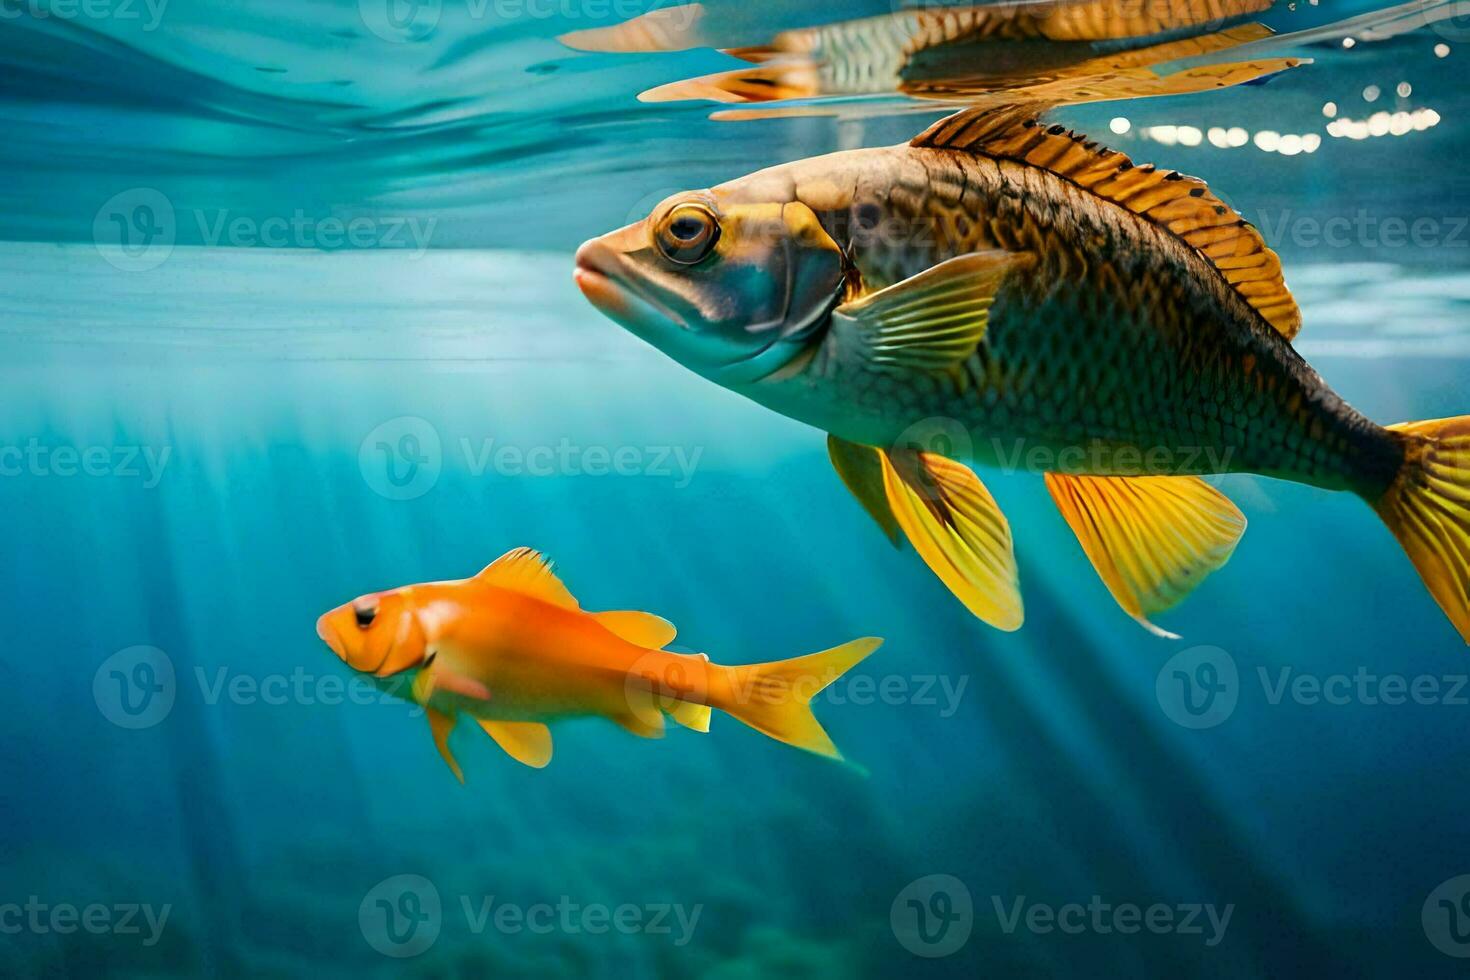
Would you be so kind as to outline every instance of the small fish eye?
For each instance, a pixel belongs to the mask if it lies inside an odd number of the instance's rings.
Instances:
[[[720,236],[720,226],[712,211],[700,204],[687,203],[679,205],[672,209],[660,223],[655,239],[661,252],[669,261],[682,265],[693,265],[701,261],[712,251]]]
[[[367,629],[374,621],[378,611],[377,603],[355,603],[353,609],[357,625],[361,629]]]

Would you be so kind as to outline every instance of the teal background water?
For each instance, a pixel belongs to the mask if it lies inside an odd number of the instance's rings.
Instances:
[[[1165,622],[1183,641],[1150,638],[1116,609],[1033,475],[982,473],[1014,526],[1028,611],[1023,631],[1002,635],[969,618],[911,552],[892,550],[830,472],[821,435],[705,383],[597,316],[570,284],[570,250],[665,195],[797,156],[904,139],[918,117],[712,123],[705,105],[640,106],[641,88],[730,65],[712,50],[643,55],[578,55],[554,36],[619,18],[571,5],[550,18],[445,5],[422,37],[384,39],[372,4],[170,2],[160,18],[38,16],[33,5],[0,22],[5,153],[0,161],[0,508],[9,517],[0,566],[7,680],[0,692],[0,956],[5,976],[811,977],[1450,975],[1462,971],[1469,850],[1464,648],[1373,513],[1356,500],[1246,476],[1221,481],[1252,522],[1235,559]],[[1068,110],[1066,121],[1097,135],[1127,115],[1120,149],[1209,178],[1278,247],[1306,315],[1300,350],[1356,407],[1385,422],[1470,412],[1470,298],[1464,24],[1421,4],[1416,28],[1346,50],[1331,32],[1289,43],[1317,63],[1260,85],[1195,97]],[[797,655],[870,633],[888,642],[816,710],[863,774],[799,753],[719,716],[710,732],[644,742],[600,720],[558,725],[552,766],[525,770],[467,726],[455,736],[465,787],[438,760],[423,720],[401,704],[346,697],[347,673],[311,630],[318,613],[367,590],[468,574],[518,544],[543,549],[587,608],[647,608],[679,624],[681,645],[735,663]],[[1140,131],[1164,123],[1322,134],[1311,155],[1159,144]],[[1359,141],[1324,134],[1326,101],[1350,116],[1434,108],[1433,129]],[[710,4],[721,41],[819,11]],[[1362,3],[1277,9],[1263,19],[1287,34],[1373,11]],[[1168,906],[1173,925],[1121,933],[1114,908]],[[1079,929],[1046,928],[1045,908],[1108,904]],[[360,247],[333,245],[331,218],[362,219]],[[1352,220],[1342,242],[1320,242],[1311,221]],[[1386,219],[1433,222],[1416,242],[1388,232]],[[50,916],[97,905],[96,932]],[[168,915],[154,931],[129,905]]]

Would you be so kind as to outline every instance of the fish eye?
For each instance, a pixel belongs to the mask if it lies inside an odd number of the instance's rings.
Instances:
[[[372,625],[378,612],[377,602],[367,601],[354,603],[353,609],[357,625],[360,629],[366,629]]]
[[[687,203],[676,206],[661,221],[655,236],[660,251],[669,261],[682,265],[694,265],[704,259],[711,251],[719,240],[720,228],[718,221],[710,209],[701,204]]]

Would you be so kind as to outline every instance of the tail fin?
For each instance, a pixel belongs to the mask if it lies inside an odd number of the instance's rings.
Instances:
[[[826,757],[841,760],[842,756],[810,709],[810,700],[845,672],[860,662],[881,645],[882,639],[869,637],[855,640],[829,650],[779,662],[730,668],[729,693],[718,706],[745,724],[779,741]]]
[[[1374,507],[1407,552],[1432,595],[1465,639],[1470,644],[1470,415],[1456,418],[1408,423],[1388,427],[1402,437],[1406,458],[1400,473]]]

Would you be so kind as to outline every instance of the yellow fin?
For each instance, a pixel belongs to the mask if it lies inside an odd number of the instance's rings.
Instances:
[[[433,740],[439,753],[455,777],[462,785],[465,781],[463,773],[448,744],[448,738],[454,726],[456,719],[429,706],[426,712]]]
[[[1404,547],[1430,592],[1464,639],[1470,645],[1470,415],[1455,418],[1401,424],[1388,427],[1402,438],[1405,451],[1403,469],[1374,507]]]
[[[662,738],[666,732],[662,714],[656,709],[652,708],[652,696],[650,696],[646,706],[636,706],[627,713],[611,716],[612,720],[628,731],[642,738]]]
[[[862,352],[874,364],[925,370],[942,370],[961,363],[971,355],[984,337],[988,324],[988,315],[996,293],[1008,273],[1019,264],[1030,261],[1030,255],[994,250],[957,256],[895,284],[839,306],[833,314],[836,324],[850,323],[855,328]]]
[[[517,722],[477,719],[478,724],[507,754],[517,761],[534,768],[544,768],[552,757],[552,739],[548,726],[538,722]]]
[[[601,625],[627,642],[650,649],[661,649],[676,638],[676,629],[670,622],[656,615],[640,611],[627,610],[595,613],[591,616]]]
[[[850,442],[829,433],[828,440],[829,456],[841,480],[895,546],[901,545],[901,531],[887,500],[884,487],[881,451],[875,448]]]
[[[712,711],[708,704],[689,702],[662,698],[659,702],[668,715],[683,727],[706,734],[710,727]],[[683,655],[701,664],[700,676],[702,681],[698,686],[708,695],[709,657],[704,653]]]
[[[514,549],[497,559],[474,577],[473,582],[522,593],[568,610],[579,610],[579,604],[552,570],[551,563],[540,552],[523,547]]]
[[[886,452],[882,458],[886,494],[896,520],[923,559],[947,587],[977,617],[995,627],[1009,632],[1019,628],[1024,618],[1009,524],[987,490],[969,468],[940,455],[903,450]]]
[[[1116,602],[1143,626],[1160,637],[1179,638],[1149,622],[1149,616],[1177,606],[1206,576],[1227,563],[1246,527],[1246,519],[1226,497],[1203,480],[1192,476],[1144,476],[1138,477],[1076,476],[1047,472],[1044,477],[1054,500]]]
[[[1253,226],[1209,190],[1205,182],[1176,172],[1159,170],[1151,165],[1137,166],[1125,155],[1092,142],[1060,125],[1044,126],[1034,105],[968,109],[939,121],[911,141],[912,146],[969,152],[1047,170],[1165,230],[1195,249],[1248,304],[1290,341],[1301,330],[1301,314],[1284,281],[1280,260]]]
[[[684,702],[676,702],[669,707],[668,713],[677,723],[686,728],[703,733],[707,733],[710,727],[712,712],[710,707],[706,705]]]
[[[412,700],[421,705],[427,705],[432,697],[436,687],[435,675],[431,669],[421,668],[415,675],[410,688]]]
[[[780,741],[819,755],[840,760],[842,756],[811,710],[810,701],[817,694],[879,647],[883,640],[868,636],[825,651],[784,661],[730,668],[729,698],[718,706],[750,727]]]

